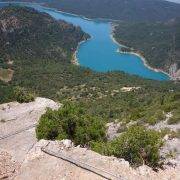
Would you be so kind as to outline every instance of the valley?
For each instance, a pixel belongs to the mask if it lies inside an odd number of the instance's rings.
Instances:
[[[116,1],[112,0],[94,1],[95,0],[81,2],[81,6],[77,7],[71,0],[65,1],[61,0],[59,1],[55,0],[51,1],[39,0],[32,1],[33,2],[40,3],[48,7],[51,7],[69,13],[61,15],[53,14],[55,18],[62,18],[69,22],[79,26],[92,37],[89,42],[84,43],[78,48],[77,57],[81,65],[92,69],[96,71],[106,72],[107,71],[118,70],[126,72],[130,74],[136,74],[146,78],[161,80],[169,79],[178,80],[180,75],[179,64],[179,53],[178,49],[179,45],[179,36],[177,32],[179,32],[179,18],[178,9],[180,5],[161,0],[144,2],[144,1],[129,0],[128,2],[124,2],[124,0],[120,0]],[[129,45],[137,54],[129,54],[125,53],[117,54],[114,52],[125,45]],[[85,21],[88,19],[80,20],[74,20],[83,17],[93,18],[99,20],[95,22],[101,24],[99,28],[96,24],[92,24],[89,20],[88,27]],[[106,34],[110,34],[115,25],[116,29],[114,37],[119,44],[114,45]],[[96,47],[96,45],[102,44],[98,34],[103,35],[103,46],[101,49]],[[100,6],[102,6],[102,12],[95,9]],[[166,40],[167,42],[158,43],[157,40]],[[112,22],[112,30],[111,28],[106,22]],[[140,13],[133,14],[127,12],[130,12],[138,11]],[[80,17],[76,16],[71,16],[71,13],[74,14],[80,15]],[[153,73],[153,71],[159,72],[163,72],[166,74],[158,73]],[[163,8],[168,11],[164,13]],[[119,24],[118,29],[115,23]],[[130,5],[134,3],[136,4],[136,6]],[[130,33],[125,35],[125,31]],[[110,17],[110,11],[113,12]],[[72,17],[70,18],[66,17],[69,15]],[[96,32],[90,29],[96,29]],[[157,11],[157,9],[161,9],[161,11]],[[100,16],[104,13],[104,17]],[[147,15],[151,13],[151,17]],[[102,29],[106,29],[102,33]],[[144,62],[139,62],[140,59]],[[89,9],[89,2],[91,7]],[[108,6],[112,8],[107,9]],[[151,34],[149,37],[147,33]],[[118,15],[119,19],[115,16]],[[122,11],[118,12],[118,9]],[[146,37],[142,36],[146,34]],[[111,53],[107,52],[111,50]],[[106,19],[104,22],[103,18]],[[136,35],[138,34],[142,37]],[[130,41],[133,43],[128,43]],[[122,28],[129,28],[125,29]]]
[[[13,179],[78,179],[127,179],[131,180],[138,179],[169,179],[174,180],[179,179],[180,137],[180,85],[178,81],[170,81],[168,74],[172,76],[178,72],[179,64],[179,23],[152,22],[152,24],[139,22],[113,22],[105,20],[88,19],[63,12],[37,4],[25,3],[0,3],[0,119],[0,178]],[[139,55],[140,53],[145,58],[144,63]],[[171,42],[175,34],[175,41]],[[164,59],[168,54],[170,58]],[[173,44],[173,52],[170,54]]]

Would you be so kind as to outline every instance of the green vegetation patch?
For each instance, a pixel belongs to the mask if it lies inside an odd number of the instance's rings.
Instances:
[[[128,161],[133,165],[140,166],[138,165],[146,164],[153,167],[158,166],[159,158],[159,149],[162,145],[161,134],[155,131],[151,130],[147,130],[143,127],[139,126],[135,126],[131,127],[119,137],[114,140],[107,142],[106,135],[106,130],[104,121],[98,117],[88,114],[87,110],[76,104],[70,103],[66,103],[63,107],[58,110],[54,111],[49,109],[40,119],[40,121],[36,129],[36,135],[38,139],[58,140],[67,139],[71,139],[76,145],[89,146],[95,151],[108,156],[113,155],[120,158],[124,158]]]
[[[21,87],[15,87],[14,90],[13,95],[14,93],[14,98],[15,98],[17,102],[22,103],[26,103],[31,102],[35,100],[35,94],[30,92],[26,89]]]
[[[152,130],[147,130],[143,127],[139,126],[134,126],[132,127],[131,127],[119,137],[112,141],[107,143],[92,143],[91,146],[93,150],[105,155],[113,155],[119,158],[123,158],[128,161],[129,161],[131,165],[139,166],[140,165],[146,164],[152,167],[155,167],[159,165],[160,156],[159,153],[159,149],[162,145],[163,143],[161,138],[160,133],[157,132]]]
[[[105,125],[103,121],[99,118],[92,116],[88,115],[85,109],[74,104],[66,103],[63,107],[56,111],[53,111],[49,109],[41,118],[39,123],[36,129],[36,134],[38,139],[49,139],[53,140],[57,139],[59,140],[66,139],[70,139],[77,145],[84,145],[82,146],[88,145],[92,141],[98,142],[99,141],[104,141],[106,140],[105,131]]]

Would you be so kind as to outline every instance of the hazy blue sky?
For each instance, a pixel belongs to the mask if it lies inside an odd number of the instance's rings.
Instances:
[[[180,0],[168,0],[168,1],[180,3]]]

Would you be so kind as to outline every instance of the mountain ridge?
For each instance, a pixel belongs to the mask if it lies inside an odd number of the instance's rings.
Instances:
[[[175,3],[162,0],[145,0],[147,1],[141,0],[75,0],[77,1],[71,0],[50,0],[52,1],[46,0],[21,0],[27,2],[32,2],[43,3],[48,6],[51,7],[56,8],[63,11],[76,14],[78,15],[82,15],[89,18],[101,18],[118,20],[123,21],[128,21],[132,22],[137,21],[143,22],[147,21],[150,22],[163,21],[167,21],[176,17],[180,17],[180,5]]]

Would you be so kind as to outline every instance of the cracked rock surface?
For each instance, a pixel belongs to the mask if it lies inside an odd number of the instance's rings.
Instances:
[[[0,175],[2,175],[3,173],[4,178],[8,178],[13,176],[17,171],[16,172],[17,166],[13,163],[21,164],[29,150],[30,150],[37,141],[35,134],[35,127],[27,129],[26,130],[21,132],[22,133],[14,134],[18,131],[20,131],[28,127],[37,123],[42,114],[44,114],[46,110],[46,108],[58,109],[61,105],[49,99],[37,97],[34,102],[26,103],[22,103],[22,104],[15,102],[8,103],[0,105],[0,138],[6,135],[15,134],[15,135],[0,140]]]

